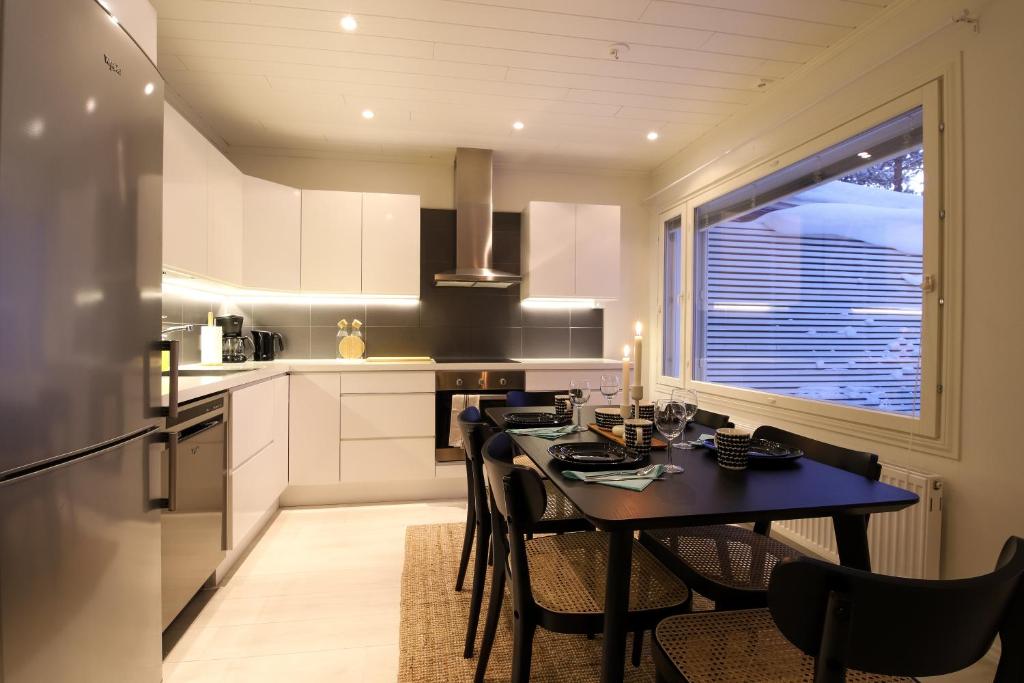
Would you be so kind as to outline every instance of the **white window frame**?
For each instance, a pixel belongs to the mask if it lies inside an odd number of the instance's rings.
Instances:
[[[755,416],[766,421],[780,418],[790,423],[890,444],[897,438],[919,439],[915,444],[926,452],[955,458],[958,437],[960,345],[957,331],[962,314],[958,306],[962,275],[957,248],[963,243],[961,235],[951,233],[950,191],[959,177],[948,161],[959,156],[950,136],[940,130],[954,116],[943,94],[943,84],[951,79],[947,73],[827,131],[809,141],[689,195],[658,218],[658,247],[664,264],[664,224],[678,215],[684,219],[682,291],[684,299],[680,379],[661,375],[664,269],[659,265],[657,372],[658,389],[666,393],[676,387],[693,388],[701,394],[704,405]],[[917,107],[923,109],[923,143],[925,150],[924,238],[923,273],[933,279],[934,289],[922,292],[921,369],[921,415],[914,417],[694,380],[693,330],[697,320],[693,297],[695,249],[694,214],[697,207],[841,142]],[[946,300],[953,296],[958,300],[954,311]],[[958,195],[951,201],[959,206]]]

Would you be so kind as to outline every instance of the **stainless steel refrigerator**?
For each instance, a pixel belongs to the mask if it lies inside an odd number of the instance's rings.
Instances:
[[[0,679],[1,683],[104,682],[155,682],[161,679],[160,521],[157,501],[150,500],[150,455],[158,449],[160,376],[159,363],[163,82],[154,66],[123,29],[94,0],[3,0],[0,74]]]

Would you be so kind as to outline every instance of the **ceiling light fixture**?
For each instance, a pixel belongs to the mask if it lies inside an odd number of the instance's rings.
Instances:
[[[375,114],[371,109],[363,110],[361,114],[363,118],[369,120],[375,118]]]
[[[512,127],[516,130],[523,130],[525,126],[525,124],[521,121],[516,120],[518,121],[513,122]]]
[[[144,90],[144,94],[148,96],[152,94],[155,90],[155,86],[151,81],[145,85]]]
[[[358,21],[351,15],[345,15],[340,21],[341,28],[348,32],[352,32],[356,30],[358,26]]]
[[[872,155],[866,151],[862,151],[862,152],[857,153],[857,156],[863,159],[868,159],[872,157]]]
[[[647,140],[651,141],[655,141],[659,138],[659,134],[655,131],[649,131],[646,136]]]

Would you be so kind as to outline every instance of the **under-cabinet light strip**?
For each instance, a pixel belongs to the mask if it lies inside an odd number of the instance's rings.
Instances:
[[[525,308],[538,309],[555,309],[559,310],[570,309],[591,309],[598,308],[598,302],[593,299],[568,299],[546,298],[528,298],[521,301],[521,306]]]

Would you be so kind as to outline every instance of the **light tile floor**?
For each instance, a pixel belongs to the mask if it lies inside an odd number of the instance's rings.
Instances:
[[[204,592],[185,612],[196,615],[188,626],[173,624],[171,631],[186,629],[164,660],[164,683],[318,683],[322,681],[354,683],[394,682],[397,678],[400,592],[406,526],[417,524],[457,522],[465,520],[465,501],[385,505],[282,509],[253,549],[219,590]],[[986,661],[953,676],[925,679],[931,683],[979,683],[991,681],[995,668]]]

